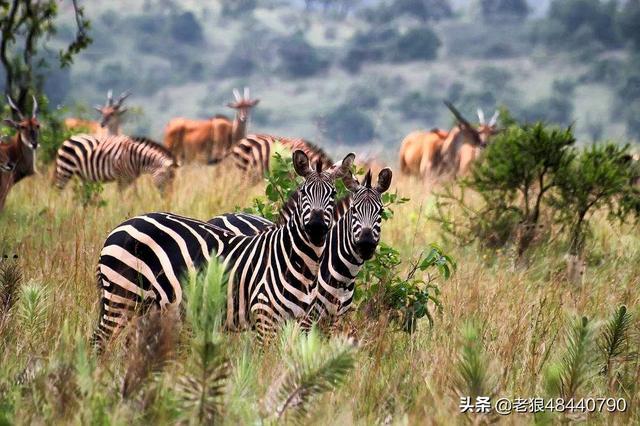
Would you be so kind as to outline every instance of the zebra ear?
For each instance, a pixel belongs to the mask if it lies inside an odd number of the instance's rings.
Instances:
[[[309,164],[309,159],[305,152],[301,150],[296,150],[293,154],[293,163],[294,169],[299,176],[305,177],[309,175],[312,171]]]
[[[381,194],[385,192],[389,189],[391,183],[392,177],[392,170],[388,167],[381,170],[378,176],[378,180],[375,190]]]

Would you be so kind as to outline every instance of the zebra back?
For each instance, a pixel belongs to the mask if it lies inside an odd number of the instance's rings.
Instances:
[[[161,189],[175,177],[175,169],[179,166],[169,151],[161,145],[148,138],[140,137],[134,138],[122,135],[97,135],[79,134],[71,137],[63,142],[57,153],[55,179],[57,188],[62,189],[75,174],[84,181],[105,182],[118,181],[123,184],[127,184],[136,179],[140,174],[147,173],[151,174],[156,185]]]
[[[302,150],[309,158],[313,165],[319,161],[323,169],[329,168],[333,163],[330,157],[319,147],[308,141],[298,138],[290,138],[261,134],[253,134],[247,136],[236,143],[233,147],[231,153],[234,163],[237,167],[244,171],[252,170],[259,176],[264,176],[270,167],[271,156],[273,155],[275,143],[278,143],[291,151]]]

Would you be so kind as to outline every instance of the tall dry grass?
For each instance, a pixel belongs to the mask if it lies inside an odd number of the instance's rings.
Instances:
[[[424,319],[412,336],[392,328],[384,314],[375,320],[354,315],[345,320],[357,336],[358,348],[353,369],[342,386],[315,398],[302,422],[320,424],[424,424],[481,423],[495,418],[460,414],[459,395],[471,392],[460,372],[465,366],[464,350],[481,351],[481,371],[495,396],[516,397],[548,396],[545,374],[551,363],[561,363],[567,352],[567,339],[577,318],[588,316],[595,337],[601,335],[602,325],[620,305],[626,305],[631,316],[626,356],[617,360],[616,378],[601,374],[596,367],[589,367],[575,395],[587,397],[625,397],[628,407],[625,413],[594,413],[585,417],[593,424],[638,424],[640,420],[640,360],[640,233],[637,228],[613,226],[600,217],[596,225],[585,281],[580,287],[566,281],[561,246],[555,243],[534,249],[529,269],[515,269],[510,251],[485,252],[474,246],[443,246],[458,261],[458,270],[449,281],[439,282],[443,312],[437,315],[432,329]],[[236,171],[224,165],[217,167],[190,166],[181,170],[172,195],[162,199],[149,180],[138,181],[137,189],[120,194],[114,185],[107,185],[102,197],[107,203],[102,207],[79,207],[70,188],[60,193],[51,187],[50,170],[20,183],[10,194],[5,211],[0,216],[0,255],[16,253],[23,279],[15,293],[0,332],[0,423],[134,424],[187,422],[176,387],[191,353],[189,330],[181,330],[178,340],[167,340],[161,350],[168,355],[147,368],[131,360],[132,346],[144,354],[140,341],[120,342],[99,360],[89,351],[88,339],[96,322],[98,294],[94,274],[98,254],[109,231],[126,218],[148,211],[165,210],[203,219],[247,205],[264,188],[246,185]],[[228,336],[223,352],[230,366],[222,402],[224,423],[247,424],[271,419],[265,398],[285,369],[281,348],[256,348],[251,332]],[[383,239],[399,249],[404,259],[414,259],[430,243],[440,240],[437,226],[426,219],[433,209],[433,200],[424,194],[422,184],[396,174],[392,186],[412,201],[396,207],[394,218],[384,224]],[[500,419],[509,425],[576,419],[555,415],[548,419],[527,414],[513,414]]]

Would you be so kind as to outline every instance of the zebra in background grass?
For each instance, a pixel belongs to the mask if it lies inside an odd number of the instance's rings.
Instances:
[[[320,148],[310,142],[303,139],[295,138],[287,138],[261,134],[249,135],[237,142],[232,148],[230,154],[236,167],[246,172],[250,171],[257,176],[262,177],[269,171],[271,158],[277,143],[292,151],[301,150],[306,153],[312,163],[320,162],[323,168],[328,168],[332,166],[333,162],[329,156]]]
[[[288,204],[291,214],[284,223],[252,236],[236,235],[224,229],[198,220],[167,213],[151,213],[127,220],[112,231],[107,238],[101,251],[98,267],[98,281],[102,292],[99,325],[94,334],[94,341],[99,350],[136,312],[138,307],[150,304],[162,309],[181,304],[182,288],[179,280],[189,272],[203,268],[213,256],[220,259],[226,272],[227,300],[225,327],[231,331],[254,327],[262,338],[285,319],[304,316],[313,300],[312,285],[316,276],[326,237],[331,225],[336,192],[334,180],[349,174],[355,156],[349,153],[339,166],[323,172],[320,164],[312,171],[307,155],[299,150],[293,153],[294,170],[305,179]]]
[[[330,230],[320,262],[319,270],[315,283],[315,302],[308,314],[303,320],[303,325],[308,327],[311,320],[318,320],[325,317],[335,317],[344,315],[352,306],[355,279],[365,261],[369,260],[374,254],[380,239],[382,215],[383,211],[382,194],[389,189],[392,178],[392,171],[386,167],[379,172],[377,185],[372,187],[371,182],[372,178],[371,171],[367,172],[361,184],[357,179],[347,176],[343,180],[351,194],[337,202],[334,211],[334,224]],[[228,214],[211,219],[208,223],[237,234],[252,235],[266,231],[275,224],[259,216],[245,213]],[[280,216],[286,217],[291,213],[284,208]]]
[[[63,142],[57,153],[55,176],[55,184],[59,189],[63,189],[71,178],[76,175],[85,181],[100,182],[108,182],[117,181],[120,190],[124,189],[142,174],[151,174],[156,187],[162,191],[171,184],[180,165],[166,148],[149,139],[140,137],[134,138],[122,135],[97,135],[79,134],[71,137]]]

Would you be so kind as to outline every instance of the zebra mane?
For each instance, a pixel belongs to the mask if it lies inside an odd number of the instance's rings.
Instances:
[[[159,151],[169,157],[173,159],[174,157],[172,153],[165,146],[154,140],[150,138],[143,136],[133,136],[129,138],[132,140],[132,141],[146,146],[150,146],[155,149]]]
[[[322,148],[315,144],[305,139],[303,141],[305,144],[309,149],[311,151],[318,154],[323,163],[323,165],[331,165],[335,162],[332,159]]]

